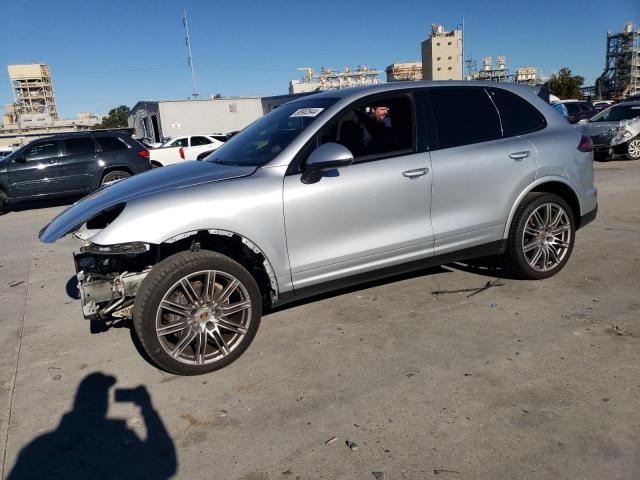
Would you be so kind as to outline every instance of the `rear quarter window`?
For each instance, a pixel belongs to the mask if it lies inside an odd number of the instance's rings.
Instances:
[[[96,137],[97,141],[101,148],[103,152],[108,152],[112,151],[125,150],[129,148],[127,144],[124,141],[117,137]]]
[[[504,135],[505,137],[525,134],[543,129],[548,125],[543,114],[536,109],[533,105],[518,95],[508,91],[500,89],[490,89],[490,94],[500,113]]]

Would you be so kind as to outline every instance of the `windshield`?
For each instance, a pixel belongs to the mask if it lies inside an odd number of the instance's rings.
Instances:
[[[334,103],[339,99],[336,98],[321,98],[300,100],[280,106],[255,122],[233,137],[216,150],[206,160],[227,165],[248,166],[261,166],[271,161],[293,141],[298,135],[318,118]]]
[[[640,105],[631,105],[627,106],[623,105],[617,105],[607,109],[590,119],[589,122],[619,122],[617,121],[632,119],[640,116]]]

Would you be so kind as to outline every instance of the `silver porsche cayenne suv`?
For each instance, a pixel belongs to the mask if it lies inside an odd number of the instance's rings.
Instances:
[[[74,258],[85,318],[132,317],[134,329],[148,355],[161,368],[176,374],[191,375],[214,371],[237,359],[255,337],[263,310],[348,285],[424,267],[503,253],[512,273],[524,279],[543,279],[558,273],[570,258],[577,230],[596,217],[597,191],[593,183],[593,143],[570,126],[544,101],[539,89],[517,85],[452,81],[398,83],[323,92],[283,104],[249,126],[203,161],[190,161],[144,173],[100,189],[64,211],[40,232],[40,240],[49,243],[71,232],[83,242]]]

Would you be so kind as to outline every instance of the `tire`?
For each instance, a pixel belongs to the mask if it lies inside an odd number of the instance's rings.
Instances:
[[[133,316],[134,329],[143,347],[153,362],[166,371],[179,375],[199,375],[225,367],[234,361],[249,347],[259,327],[262,311],[262,298],[255,280],[244,267],[230,258],[212,251],[189,251],[175,254],[156,265],[142,282],[136,298]],[[205,293],[203,285],[210,285]],[[189,300],[190,295],[194,301]]]
[[[639,137],[634,138],[628,142],[627,147],[627,155],[630,160],[636,160],[640,159],[640,135]]]
[[[210,155],[213,151],[208,151],[210,152],[204,152],[197,156],[197,160],[200,161],[204,160],[204,159]]]
[[[7,200],[6,196],[2,190],[0,190],[0,214],[4,213],[7,206]]]
[[[128,178],[132,175],[126,171],[118,170],[114,170],[104,175],[101,181],[101,186],[111,182]]]
[[[557,195],[548,193],[533,192],[527,194],[517,209],[512,222],[509,234],[506,253],[508,267],[514,275],[520,278],[533,280],[548,278],[559,272],[567,262],[571,254],[574,244],[576,227],[573,212],[567,203]],[[555,226],[551,231],[548,227],[549,223]]]

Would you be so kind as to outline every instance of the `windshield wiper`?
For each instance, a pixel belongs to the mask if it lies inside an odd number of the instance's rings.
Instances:
[[[228,166],[239,166],[241,165],[236,162],[228,162],[218,158],[217,158],[212,161],[212,162],[218,164]]]

